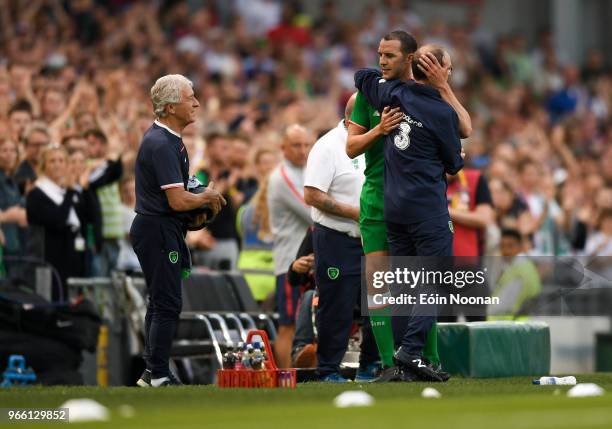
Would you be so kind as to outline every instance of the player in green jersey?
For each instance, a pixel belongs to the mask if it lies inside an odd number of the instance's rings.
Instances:
[[[384,136],[391,132],[400,124],[403,115],[398,108],[392,109],[387,107],[380,113],[369,105],[360,92],[357,96],[348,131],[347,154],[352,158],[364,153],[366,158],[365,181],[362,188],[360,203],[360,226],[364,252],[366,256],[366,277],[371,280],[373,271],[384,270],[380,265],[384,257],[388,255],[387,232],[384,220],[383,189],[384,156],[383,149]],[[382,38],[378,48],[379,62],[385,80],[398,79],[407,80],[412,79],[411,63],[418,44],[410,34],[403,31],[393,31]],[[467,137],[471,132],[471,120],[468,113],[458,101],[447,82],[449,70],[445,69],[433,58],[426,56],[420,61],[419,66],[439,91],[443,99],[453,107],[459,116],[461,137]],[[368,285],[368,304],[372,327],[384,368],[393,368],[394,342],[388,308],[376,307],[371,298],[372,285]],[[440,368],[440,362],[437,350],[437,327],[435,323],[429,333],[423,353],[424,357],[435,367]],[[394,370],[388,370],[386,376],[392,376]]]

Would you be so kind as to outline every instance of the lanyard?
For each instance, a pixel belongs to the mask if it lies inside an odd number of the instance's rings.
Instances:
[[[287,174],[285,169],[285,165],[284,164],[280,166],[280,173],[290,190],[296,197],[304,206],[308,207],[308,206],[305,202],[302,195],[299,192],[292,181],[289,178]]]

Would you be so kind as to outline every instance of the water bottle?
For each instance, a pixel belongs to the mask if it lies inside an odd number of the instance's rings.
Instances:
[[[251,359],[253,352],[253,347],[251,344],[247,344],[245,349],[242,354],[242,367],[246,369],[250,369],[251,367]]]
[[[262,358],[262,362],[264,362],[268,360],[268,358],[266,350],[262,342],[254,342],[253,344],[256,350],[258,349],[260,351]]]
[[[243,342],[239,342],[236,354],[235,353],[236,359],[234,370],[235,369],[237,370],[244,369],[242,361],[243,361],[243,357],[245,354],[245,345]]]
[[[252,355],[250,361],[251,367],[256,370],[260,370],[263,369],[264,363],[264,359],[260,344],[258,342],[254,343],[254,347]]]
[[[236,365],[236,353],[235,355],[233,346],[228,346],[226,352],[223,357],[223,368],[226,369],[234,369]]]
[[[549,377],[542,377],[536,380],[533,380],[533,384],[538,385],[576,385],[576,378],[573,376],[559,377],[555,377],[551,376]]]

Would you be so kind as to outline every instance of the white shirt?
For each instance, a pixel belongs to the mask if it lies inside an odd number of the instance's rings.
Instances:
[[[182,136],[178,133],[172,130],[171,128],[157,120],[156,118],[154,121],[154,124],[160,127],[165,129],[169,132],[177,137],[182,138]]]
[[[364,181],[365,157],[361,155],[354,159],[350,159],[346,153],[346,148],[348,133],[341,120],[337,127],[329,131],[316,142],[309,155],[305,172],[304,185],[316,188],[326,193],[332,198],[339,202],[356,207],[360,206],[360,196],[362,185]],[[359,225],[356,221],[324,212],[312,206],[311,215],[313,221],[327,227],[347,234],[352,237],[360,237]]]

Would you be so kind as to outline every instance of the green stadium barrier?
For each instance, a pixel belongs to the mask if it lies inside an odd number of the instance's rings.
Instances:
[[[612,372],[612,334],[600,333],[596,335],[596,359],[595,372]]]
[[[498,321],[494,322],[446,323],[438,323],[438,343],[439,353],[444,370],[449,372],[467,377],[484,378],[519,376],[539,376],[548,375],[550,371],[550,359],[551,351],[549,326],[543,322],[529,322]]]

